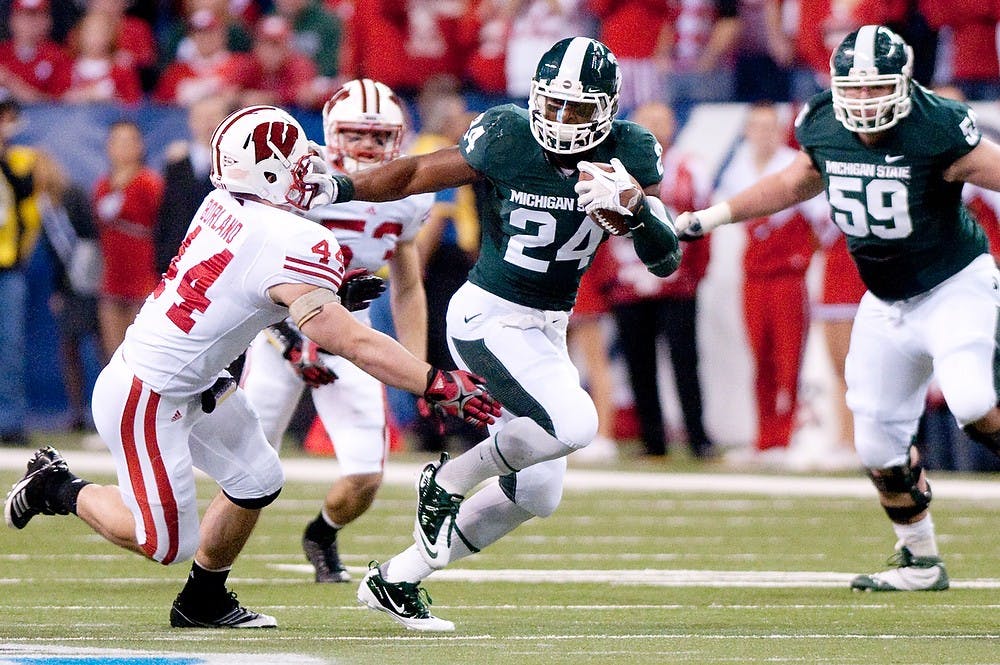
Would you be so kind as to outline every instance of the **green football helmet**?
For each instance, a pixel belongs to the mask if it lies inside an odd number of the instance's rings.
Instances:
[[[895,125],[911,111],[910,89],[913,65],[913,53],[911,47],[898,35],[884,26],[866,25],[849,34],[834,51],[830,59],[832,99],[836,117],[850,132],[871,133],[883,131]],[[873,87],[891,87],[891,91],[875,97],[859,97],[855,91]]]
[[[529,106],[532,135],[545,150],[559,154],[574,154],[588,150],[599,144],[609,135],[613,118],[617,112],[621,75],[615,56],[602,42],[581,36],[560,40],[541,57],[529,92]]]

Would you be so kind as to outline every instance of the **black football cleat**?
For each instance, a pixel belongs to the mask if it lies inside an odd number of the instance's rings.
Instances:
[[[70,477],[67,463],[57,450],[49,446],[38,450],[28,462],[25,475],[13,485],[5,500],[4,509],[5,519],[8,527],[22,530],[34,516],[39,514],[50,515],[64,515],[70,512],[52,498],[52,493],[49,488],[59,481]]]

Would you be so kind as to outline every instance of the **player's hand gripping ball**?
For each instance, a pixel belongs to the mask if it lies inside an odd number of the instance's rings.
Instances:
[[[583,161],[578,162],[579,180],[575,188],[581,204],[589,216],[600,226],[612,235],[626,235],[630,230],[629,219],[642,201],[643,193],[639,184],[625,169],[619,160],[613,158],[611,163],[595,163]]]

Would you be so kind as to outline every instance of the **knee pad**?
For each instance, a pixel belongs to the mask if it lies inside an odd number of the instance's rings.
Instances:
[[[598,433],[598,417],[596,408],[589,396],[581,389],[582,399],[573,401],[573,408],[564,410],[564,417],[553,416],[553,425],[556,437],[567,446],[575,450],[582,449],[591,443]]]
[[[274,502],[281,492],[280,488],[272,493],[263,497],[253,498],[236,498],[224,491],[222,492],[230,502],[242,508],[249,510],[259,510],[269,505]]]
[[[555,511],[561,501],[566,465],[566,457],[534,465],[522,471],[500,478],[500,486],[507,498],[536,517],[547,517]]]
[[[906,494],[913,500],[913,506],[882,506],[891,521],[898,523],[905,523],[928,508],[933,498],[929,482],[926,491],[920,489],[918,485],[919,479],[923,470],[920,464],[911,465],[908,459],[907,464],[880,469],[869,470],[868,474],[873,484],[880,492],[894,494]]]
[[[503,465],[517,472],[536,464],[568,455],[575,449],[549,433],[529,417],[518,417],[505,424],[501,430],[495,435],[493,444],[495,451]]]

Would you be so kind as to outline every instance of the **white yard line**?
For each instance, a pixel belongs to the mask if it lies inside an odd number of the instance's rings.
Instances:
[[[691,492],[705,492],[717,494],[751,494],[769,496],[790,496],[875,497],[875,491],[870,482],[859,473],[858,477],[794,476],[718,473],[669,473],[582,469],[571,466],[567,473],[565,487],[570,490],[659,491],[666,493]],[[951,478],[945,473],[931,475],[936,499],[959,499],[1000,501],[1000,481]],[[338,476],[340,467],[333,458],[296,458],[283,460],[286,479],[307,482],[326,482]],[[66,456],[71,468],[79,474],[114,472],[109,452],[69,451]],[[389,461],[385,471],[385,483],[412,486],[424,465]],[[23,470],[31,452],[25,449],[0,448],[0,470]]]

